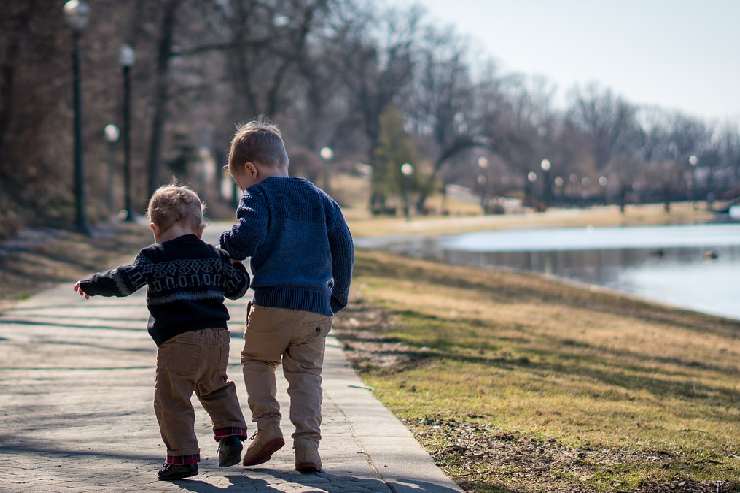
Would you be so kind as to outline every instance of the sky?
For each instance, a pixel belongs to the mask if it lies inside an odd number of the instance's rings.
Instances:
[[[504,70],[543,75],[557,84],[562,94],[575,84],[596,81],[608,86],[634,103],[655,104],[711,119],[740,121],[740,0],[405,0],[424,6],[432,18],[443,24],[453,24],[458,31],[471,37],[473,50],[490,52]]]

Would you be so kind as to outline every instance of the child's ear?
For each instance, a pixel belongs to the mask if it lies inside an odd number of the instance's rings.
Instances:
[[[160,231],[160,230],[159,226],[152,222],[150,222],[149,225],[149,227],[153,234],[155,238],[155,239],[159,237]]]
[[[257,166],[252,162],[248,162],[244,164],[247,171],[252,178],[257,178],[259,174],[259,170]]]
[[[195,230],[196,236],[201,239],[205,228],[205,224],[200,224]]]

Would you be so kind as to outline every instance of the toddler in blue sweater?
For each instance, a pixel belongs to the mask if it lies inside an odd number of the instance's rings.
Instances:
[[[353,265],[353,244],[350,232],[337,203],[319,188],[306,179],[289,177],[287,153],[279,128],[261,121],[253,121],[240,127],[232,140],[227,168],[243,193],[237,212],[238,223],[220,236],[220,246],[236,259],[250,258],[254,301],[249,304],[242,361],[249,406],[258,431],[244,456],[244,466],[265,463],[284,443],[280,425],[280,411],[276,396],[275,367],[281,363],[289,384],[290,418],[294,426],[295,468],[302,472],[320,471],[322,466],[319,451],[322,394],[321,375],[326,337],[331,328],[332,316],[347,305]]]

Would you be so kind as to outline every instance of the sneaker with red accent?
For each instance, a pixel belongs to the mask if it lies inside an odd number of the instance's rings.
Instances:
[[[218,452],[219,456],[219,467],[227,467],[232,466],[240,462],[241,458],[241,453],[243,448],[242,441],[238,436],[229,436],[219,440]]]
[[[198,475],[198,464],[174,464],[164,463],[158,472],[158,479],[162,481],[172,481]]]

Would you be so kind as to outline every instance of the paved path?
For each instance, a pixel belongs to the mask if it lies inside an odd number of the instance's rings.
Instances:
[[[69,284],[39,294],[0,315],[0,492],[120,491],[267,492],[445,492],[460,491],[434,464],[404,426],[379,403],[349,367],[336,340],[329,338],[325,369],[324,439],[321,448],[326,472],[316,475],[300,475],[292,470],[292,450],[289,443],[264,467],[249,470],[240,466],[224,469],[217,468],[216,444],[210,437],[209,419],[195,398],[196,424],[202,452],[201,475],[171,484],[154,480],[164,453],[152,408],[155,349],[145,330],[147,315],[143,293],[124,299],[96,298],[84,303],[75,296]],[[229,303],[232,318],[231,377],[236,380],[247,420],[246,397],[238,359],[241,348],[245,301]],[[279,388],[281,404],[287,411],[287,395],[284,384]],[[291,436],[290,423],[283,421],[285,436]]]

